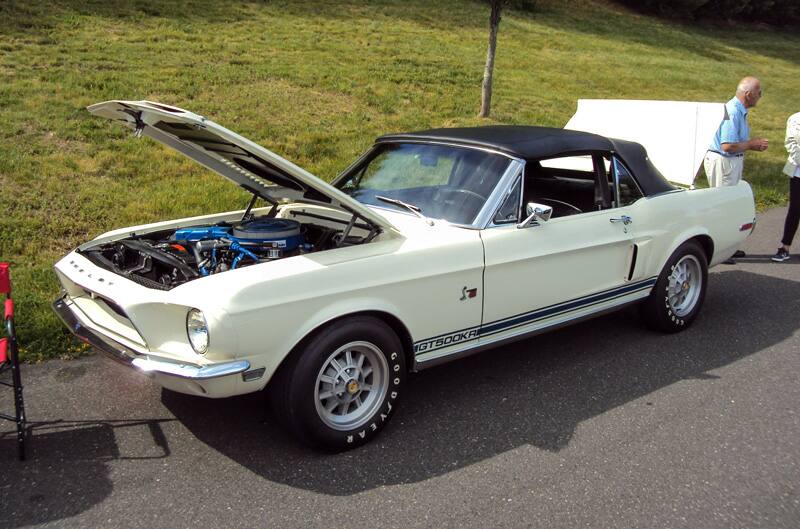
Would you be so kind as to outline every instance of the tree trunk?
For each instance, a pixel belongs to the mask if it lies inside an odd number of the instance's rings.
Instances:
[[[493,73],[495,54],[496,50],[497,36],[501,14],[502,0],[491,0],[491,7],[490,26],[489,43],[482,87],[481,107],[479,117],[488,117],[490,113],[492,89]]]

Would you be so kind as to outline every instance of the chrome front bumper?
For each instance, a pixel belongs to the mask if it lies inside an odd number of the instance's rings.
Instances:
[[[186,363],[178,363],[155,359],[136,353],[129,348],[107,337],[99,335],[82,324],[74,314],[62,296],[54,301],[52,307],[55,312],[73,334],[79,339],[116,361],[150,374],[159,374],[196,381],[202,381],[209,380],[245,372],[250,368],[250,362],[243,360],[217,363],[203,366]]]

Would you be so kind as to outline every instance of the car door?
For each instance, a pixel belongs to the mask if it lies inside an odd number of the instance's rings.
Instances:
[[[602,209],[572,214],[555,215],[550,220],[519,229],[516,222],[489,227],[481,233],[485,251],[484,294],[484,314],[480,334],[482,343],[490,343],[567,322],[617,305],[637,296],[650,286],[640,281],[631,280],[635,255],[633,236],[636,224],[627,205],[619,208],[615,186],[606,186],[610,201]],[[522,183],[524,202],[532,195],[524,188],[532,183],[527,176]],[[548,199],[554,204],[566,196],[556,194]],[[595,156],[594,170],[604,162]],[[605,163],[610,164],[610,155]]]

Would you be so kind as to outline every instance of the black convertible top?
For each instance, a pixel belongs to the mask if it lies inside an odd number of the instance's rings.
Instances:
[[[651,163],[644,148],[638,143],[608,138],[595,134],[579,131],[555,128],[534,126],[495,125],[479,127],[433,129],[424,131],[384,135],[377,139],[377,143],[412,141],[434,141],[451,143],[459,145],[489,148],[528,160],[546,158],[563,154],[600,151],[617,153],[633,174],[645,195],[651,195],[675,189]]]

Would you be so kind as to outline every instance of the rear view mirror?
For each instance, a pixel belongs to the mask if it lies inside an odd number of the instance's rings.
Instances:
[[[517,224],[517,228],[526,228],[532,225],[538,225],[539,222],[546,222],[551,218],[552,212],[552,207],[533,202],[528,202],[526,205],[526,218],[521,223]]]

